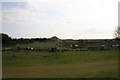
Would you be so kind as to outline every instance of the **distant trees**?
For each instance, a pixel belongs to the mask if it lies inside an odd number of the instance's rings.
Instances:
[[[12,41],[11,36],[10,38],[7,34],[3,34],[2,32],[2,46],[4,47],[5,46],[12,45]]]
[[[55,47],[58,48],[56,47],[60,47],[60,39],[58,37],[54,36],[49,39],[55,43]]]
[[[115,37],[116,39],[120,39],[120,27],[119,25],[116,29],[115,33]]]
[[[59,40],[60,39],[55,36],[54,36],[50,38],[52,39],[50,40],[58,42]]]
[[[81,40],[83,39],[79,40],[74,40],[70,39],[62,40],[55,36],[54,36],[50,38],[12,38],[7,35],[8,34],[3,34],[2,32],[2,46],[3,48],[10,47],[15,47],[17,46],[18,48],[21,44],[22,45],[26,46],[25,45],[28,47],[33,47],[33,46],[37,49],[48,49],[54,52],[55,51],[60,50],[60,51],[64,49],[87,49],[91,47],[96,49],[98,47],[102,49],[104,47],[100,45],[105,45],[105,47],[108,46],[106,47],[111,48],[113,44],[116,45],[120,45],[120,40],[119,42],[120,38],[120,27],[117,27],[115,34],[116,35],[115,39],[107,40],[108,39],[100,40]],[[18,45],[20,45],[18,47],[17,44]]]
[[[16,45],[21,44],[29,44],[35,42],[54,42],[55,46],[57,47],[59,44],[59,38],[58,38],[55,36],[54,36],[50,38],[17,38],[19,39],[15,38],[11,38],[8,34],[0,33],[1,37],[2,35],[1,41],[2,39],[1,43],[2,41],[2,47],[7,47]]]
[[[118,50],[120,50],[120,26],[118,26],[115,32],[115,38],[118,45]]]

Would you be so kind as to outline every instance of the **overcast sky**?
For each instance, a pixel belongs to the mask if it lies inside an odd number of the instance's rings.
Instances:
[[[71,38],[74,39],[94,39],[92,38],[99,39],[110,39],[114,37],[114,31],[118,24],[118,1],[120,0],[23,0],[20,2],[14,2],[2,1],[2,4],[0,4],[2,8],[2,32],[5,33],[9,34],[10,36],[16,38],[14,37],[20,38],[20,37],[24,38],[39,37],[47,37],[49,38],[53,36],[57,36],[58,38],[65,39]]]

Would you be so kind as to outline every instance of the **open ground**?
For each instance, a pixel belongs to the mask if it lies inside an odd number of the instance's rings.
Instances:
[[[3,52],[2,56],[2,60],[3,64],[2,63],[3,69],[3,78],[118,78],[118,52],[114,50],[110,50],[106,51],[71,51],[57,52],[37,51],[28,51],[8,52]]]

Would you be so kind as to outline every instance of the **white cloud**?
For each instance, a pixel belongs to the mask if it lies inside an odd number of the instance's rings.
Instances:
[[[34,25],[37,24],[36,28],[40,29],[40,28],[44,28],[42,27],[43,25],[45,30],[47,28],[50,28],[45,31],[46,33],[46,35],[51,36],[55,34],[61,37],[61,38],[65,38],[69,37],[74,38],[78,38],[82,37],[89,38],[87,37],[93,35],[94,38],[96,38],[100,36],[103,37],[110,37],[114,36],[112,35],[115,27],[117,26],[118,10],[117,6],[119,0],[51,0],[26,0],[27,3],[25,8],[24,9],[20,7],[8,9],[3,10],[3,21],[6,23],[13,23],[27,25],[33,25],[33,27],[35,27]],[[39,34],[39,31],[36,33]],[[87,36],[84,36],[85,35]]]
[[[48,2],[48,0],[44,0],[46,1],[42,0],[41,2],[30,2],[33,0],[29,0],[25,6],[27,8],[22,9],[24,8],[21,8],[21,6],[17,7],[15,7],[8,9],[3,10],[3,21],[13,23],[27,23],[25,22],[29,23],[33,23],[32,24],[36,23],[40,23],[44,21],[45,22],[49,20],[50,22],[53,18],[54,19],[60,18],[59,15],[60,14],[58,10],[56,10],[58,9],[53,7],[53,3],[52,1]],[[51,20],[48,19],[50,18]]]

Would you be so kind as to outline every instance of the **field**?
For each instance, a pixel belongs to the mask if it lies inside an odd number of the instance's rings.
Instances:
[[[118,52],[113,50],[109,50],[111,51],[74,51],[56,52],[40,52],[27,51],[11,52],[4,52],[2,53],[3,71],[3,78],[117,78],[118,76]],[[14,54],[14,58],[13,56]]]

